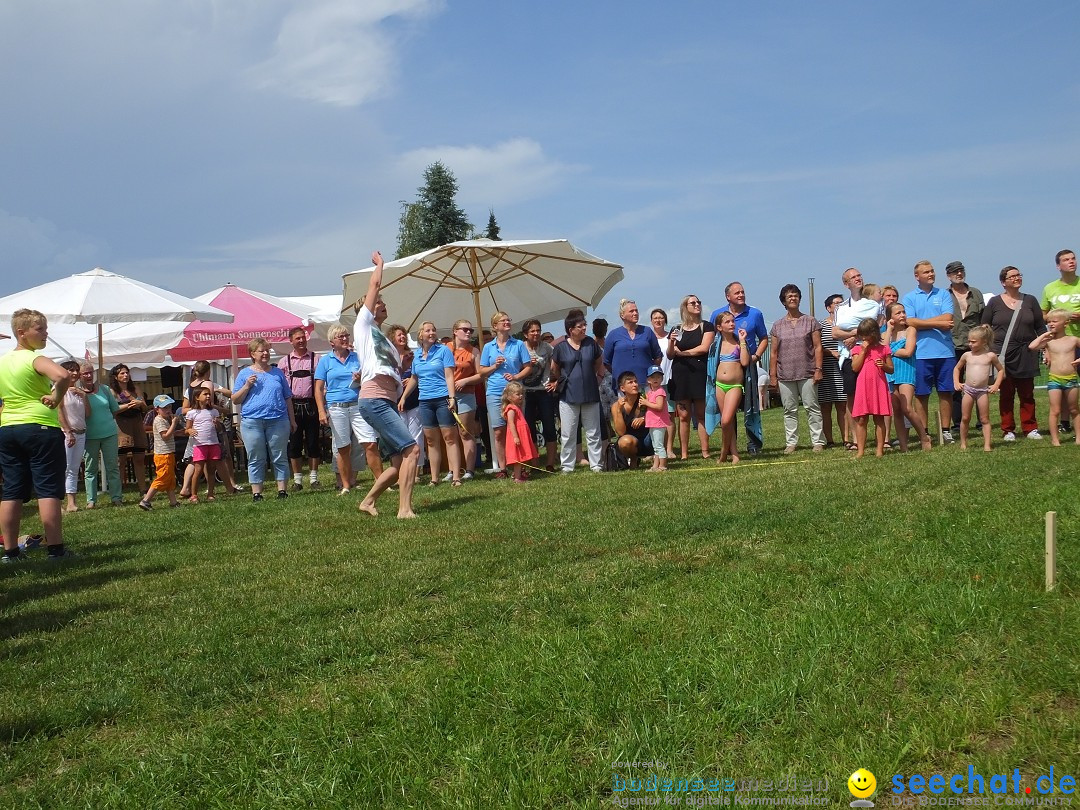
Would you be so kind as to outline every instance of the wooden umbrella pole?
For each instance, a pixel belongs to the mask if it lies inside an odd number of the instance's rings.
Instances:
[[[98,323],[97,337],[98,337],[97,353],[98,357],[98,382],[104,385],[105,379],[103,360],[103,323]]]

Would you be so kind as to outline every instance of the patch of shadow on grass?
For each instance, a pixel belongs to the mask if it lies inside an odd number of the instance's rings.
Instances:
[[[101,602],[97,603],[82,604],[72,610],[64,611],[40,611],[24,616],[17,615],[6,620],[0,627],[0,640],[11,640],[26,634],[40,632],[55,632],[64,629],[70,624],[98,611],[115,609],[118,605],[112,603]]]
[[[46,580],[39,580],[32,575],[36,573],[63,574],[71,570],[66,563],[62,569],[55,564],[42,561],[42,567],[33,569],[24,569],[21,576],[14,581],[16,587],[8,592],[6,607],[34,600],[47,599],[58,594],[98,588],[121,579],[172,573],[176,569],[172,566],[160,565],[149,567],[130,569],[121,569],[111,566],[107,568],[98,568],[84,573],[50,577]],[[108,558],[111,563],[116,560],[116,556]]]

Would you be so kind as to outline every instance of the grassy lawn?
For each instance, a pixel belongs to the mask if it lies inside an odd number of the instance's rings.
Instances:
[[[1076,471],[1080,447],[1051,448],[1046,440],[962,453],[957,446],[857,462],[841,450],[784,457],[777,452],[724,470],[699,460],[660,474],[542,476],[525,486],[489,480],[417,491],[418,521],[398,522],[391,493],[376,520],[326,490],[253,505],[247,497],[143,514],[133,507],[78,513],[65,521],[68,542],[81,558],[56,567],[41,560],[1,569],[0,807],[614,807],[620,779],[829,780],[817,795],[836,807],[851,801],[845,780],[860,765],[876,773],[881,808],[893,774],[1022,773],[1025,786],[1050,769],[1075,775],[1080,761],[1080,621]],[[1048,509],[1059,512],[1059,590],[1043,591],[1043,517]],[[779,410],[765,419],[767,444],[782,447]]]

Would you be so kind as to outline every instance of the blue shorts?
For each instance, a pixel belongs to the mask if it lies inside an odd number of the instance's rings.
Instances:
[[[477,411],[477,402],[475,393],[457,393],[456,408],[459,415]]]
[[[454,427],[455,422],[448,404],[448,396],[439,398],[419,401],[419,414],[422,426],[425,430]]]
[[[940,393],[954,393],[953,372],[956,362],[955,355],[946,358],[916,359],[915,392],[916,396],[927,396],[934,388]]]
[[[381,445],[392,455],[402,454],[407,448],[416,444],[395,404],[387,399],[368,399],[360,398],[359,403],[360,415],[377,434]]]
[[[65,492],[64,482],[66,467],[65,438],[60,428],[35,424],[0,426],[0,466],[4,479],[1,500],[6,501],[29,501],[34,493],[39,498],[63,499]]]
[[[502,414],[501,394],[498,396],[487,396],[486,399],[489,427],[493,429],[505,427],[506,422]]]

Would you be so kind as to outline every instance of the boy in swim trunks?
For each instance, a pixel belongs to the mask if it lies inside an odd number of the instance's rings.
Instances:
[[[973,408],[977,406],[984,439],[984,451],[991,451],[991,429],[989,413],[989,394],[997,394],[1005,377],[1004,366],[996,354],[988,350],[994,338],[992,329],[987,324],[971,328],[968,338],[969,351],[963,354],[953,369],[953,379],[954,387],[963,391],[960,442],[961,449],[967,449],[967,435]],[[991,383],[991,369],[997,370],[996,379]],[[965,376],[965,382],[961,385],[961,377]]]
[[[1030,343],[1029,348],[1036,351],[1045,349],[1049,357],[1050,374],[1047,386],[1050,411],[1050,424],[1055,425],[1061,413],[1063,400],[1068,409],[1077,444],[1080,444],[1080,433],[1076,429],[1079,414],[1080,383],[1077,373],[1077,351],[1080,347],[1080,338],[1065,333],[1071,317],[1068,311],[1056,308],[1048,313],[1046,319],[1049,329]],[[1059,431],[1051,430],[1051,444],[1060,447]]]

